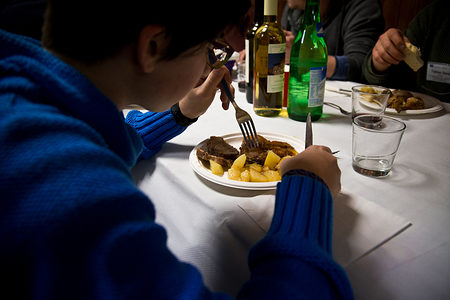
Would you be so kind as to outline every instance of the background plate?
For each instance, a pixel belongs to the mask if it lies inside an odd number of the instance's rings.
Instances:
[[[212,174],[210,170],[203,165],[196,155],[197,145],[191,152],[189,156],[189,161],[192,168],[200,177],[220,185],[238,189],[253,190],[268,190],[275,189],[277,184],[280,181],[272,182],[245,182],[228,179],[227,171],[221,176]],[[295,148],[297,152],[301,152],[304,148],[304,143],[297,138],[280,134],[262,132],[258,132],[258,134],[271,141],[280,141],[288,143]],[[234,147],[239,150],[243,138],[241,133],[235,133],[222,136],[225,141]]]
[[[424,109],[410,110],[405,110],[398,113],[395,109],[391,108],[386,108],[385,113],[385,114],[400,115],[416,115],[433,113],[442,110],[443,108],[439,100],[431,96],[424,94],[410,91],[410,93],[414,95],[413,96],[421,98],[424,101],[425,107]],[[372,103],[365,101],[360,101],[361,104],[370,108],[375,108]]]

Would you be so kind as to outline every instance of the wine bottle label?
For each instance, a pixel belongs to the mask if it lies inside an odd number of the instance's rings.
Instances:
[[[310,68],[310,87],[309,92],[308,107],[313,107],[322,106],[324,97],[325,86],[327,66],[322,67],[316,67]]]
[[[283,91],[284,81],[284,71],[285,57],[286,43],[280,44],[269,44],[268,48],[267,87],[267,93],[277,93]]]

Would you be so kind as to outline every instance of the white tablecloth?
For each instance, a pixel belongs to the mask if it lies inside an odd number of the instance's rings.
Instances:
[[[400,117],[407,125],[392,172],[388,177],[382,179],[370,178],[356,173],[351,167],[351,120],[332,108],[324,106],[324,116],[318,121],[313,123],[314,143],[327,145],[333,150],[341,150],[337,155],[342,174],[343,194],[335,199],[335,219],[334,256],[347,270],[357,299],[450,299],[450,155],[450,122],[449,105],[444,105],[445,111],[419,116]],[[218,185],[201,178],[194,173],[188,161],[189,154],[195,145],[212,135],[223,135],[239,131],[232,106],[228,112],[222,109],[218,98],[206,114],[179,136],[170,141],[153,159],[139,163],[132,171],[138,186],[150,197],[156,208],[157,221],[168,230],[168,246],[180,259],[192,263],[200,269],[206,283],[212,290],[229,292],[234,295],[249,275],[247,267],[247,251],[264,233],[264,226],[270,225],[270,204],[274,197],[274,191],[250,191],[234,189]],[[284,117],[268,118],[256,116],[245,98],[245,94],[239,92],[236,85],[236,102],[251,114],[258,131],[278,133],[304,139],[305,124]],[[351,106],[350,97],[327,91],[324,100],[339,104],[350,110]],[[355,83],[327,81],[327,88],[350,88]]]

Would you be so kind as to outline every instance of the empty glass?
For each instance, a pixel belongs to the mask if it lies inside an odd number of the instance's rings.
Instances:
[[[384,116],[380,121],[379,115],[362,115],[354,117],[352,125],[353,132],[352,143],[352,165],[354,170],[364,175],[378,177],[384,176],[388,175],[392,168],[395,157],[399,148],[400,142],[406,127],[404,123],[396,119]]]

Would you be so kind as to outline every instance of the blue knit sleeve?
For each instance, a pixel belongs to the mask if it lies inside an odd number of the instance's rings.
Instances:
[[[349,63],[349,59],[348,56],[335,56],[336,62],[336,66],[335,71],[333,75],[330,79],[335,80],[347,80],[348,78]]]
[[[271,226],[265,237],[252,248],[249,257],[249,263],[252,273],[252,278],[244,287],[241,293],[248,296],[267,295],[273,289],[263,287],[274,285],[284,286],[285,291],[302,299],[353,299],[353,294],[350,284],[345,272],[332,258],[331,240],[332,236],[332,197],[326,185],[317,178],[296,175],[284,177],[277,190],[274,214]],[[253,285],[259,285],[260,289],[255,289]]]
[[[183,132],[187,127],[177,123],[170,109],[160,113],[150,112],[143,113],[137,110],[130,111],[127,115],[125,121],[137,131],[142,138],[144,145],[144,149],[141,156],[145,159],[148,159],[157,153],[161,148],[163,144]]]

